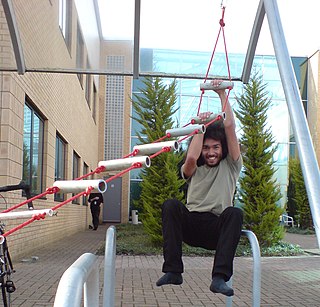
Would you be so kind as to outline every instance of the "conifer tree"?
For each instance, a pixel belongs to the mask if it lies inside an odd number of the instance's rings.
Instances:
[[[271,101],[266,90],[266,85],[262,83],[262,78],[255,74],[244,88],[244,92],[237,100],[239,108],[235,113],[241,123],[243,133],[240,140],[241,144],[245,150],[243,157],[243,174],[239,180],[240,186],[239,193],[244,212],[244,228],[252,230],[256,235],[261,246],[269,246],[281,240],[284,232],[283,228],[279,223],[279,218],[284,210],[276,205],[281,196],[279,186],[274,178],[275,171],[273,157],[276,150],[275,142],[271,130],[267,126],[267,111],[271,103]]]
[[[295,186],[294,182],[295,170],[295,165],[297,161],[298,160],[294,158],[290,158],[289,161],[289,170],[287,194],[287,199],[286,210],[289,216],[296,217],[296,206],[297,208],[295,201]]]
[[[298,159],[290,159],[289,165],[290,165],[289,169],[290,173],[290,180],[289,184],[293,189],[292,193],[292,197],[294,202],[296,211],[295,218],[299,223],[299,227],[303,229],[312,229],[313,224],[310,207],[306,190],[300,162]]]
[[[175,198],[183,201],[183,192],[180,190],[184,182],[179,176],[178,164],[182,161],[182,153],[175,153],[170,152],[163,153],[151,159],[151,167],[142,169],[141,176],[141,191],[140,198],[134,204],[142,209],[141,219],[145,230],[150,236],[153,243],[158,244],[162,244],[161,207],[164,201],[170,198]],[[132,101],[132,105],[137,115],[133,117],[142,127],[141,131],[136,133],[141,144],[151,143],[166,135],[166,130],[174,128],[173,116],[177,110],[175,107],[176,97],[176,80],[166,86],[160,78],[146,78],[144,81],[144,88],[140,89],[141,94],[135,95]]]

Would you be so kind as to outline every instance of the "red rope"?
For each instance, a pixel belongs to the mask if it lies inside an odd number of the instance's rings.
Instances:
[[[99,166],[101,167],[98,167],[93,171],[82,176],[75,179],[73,180],[81,180],[95,174],[98,174],[104,171],[105,169],[105,167],[103,166]]]
[[[159,151],[150,156],[150,160],[151,159],[159,155],[164,152],[168,152],[172,149],[171,148],[170,146],[165,146],[167,147],[164,147]]]
[[[141,168],[142,166],[142,164],[138,162],[136,163],[135,163],[130,167],[109,178],[106,180],[104,181],[107,183],[113,180],[114,179],[119,177],[133,169],[137,168]]]
[[[184,137],[178,140],[178,142],[181,142],[190,137],[196,134],[198,134],[198,130],[194,130],[194,131],[190,133]]]
[[[32,223],[33,221],[46,218],[45,217],[45,213],[41,214],[39,214],[34,216],[30,219],[24,222],[10,230],[6,232],[3,236],[7,236],[28,225]],[[92,187],[88,187],[86,191],[81,192],[66,200],[62,202],[51,208],[54,211],[78,198],[82,196],[86,196],[91,193],[91,192],[93,188]],[[2,212],[6,213],[26,203],[46,195],[54,193],[60,190],[56,187],[51,187],[53,188],[48,188],[45,192],[34,197],[18,205],[12,207]],[[111,177],[106,180],[106,182],[109,182],[114,179],[135,168],[139,168],[142,167],[142,163],[134,163],[132,166],[124,170],[116,175]],[[93,173],[95,172],[90,172]]]
[[[51,187],[53,188],[49,188],[44,192],[18,204],[11,207],[1,212],[2,213],[7,213],[17,208],[21,207],[21,206],[29,203],[30,202],[45,196],[45,195],[50,194],[56,193],[59,189],[55,187]]]
[[[54,211],[70,202],[71,202],[76,199],[82,196],[86,196],[88,195],[88,191],[83,191],[64,201],[51,208]]]
[[[206,83],[211,67],[215,53],[220,36],[221,32],[221,30],[224,34],[223,28],[225,25],[224,21],[225,7],[223,7],[222,10],[222,16],[219,22],[220,27],[218,33],[217,37],[212,54],[208,65],[207,71],[205,76],[204,83]],[[198,105],[197,116],[199,115],[202,102],[204,93],[204,90],[201,91],[201,92],[199,104]],[[228,63],[227,64],[228,66]]]
[[[152,142],[153,143],[161,142],[163,140],[167,138],[168,138],[168,134],[166,134],[166,135]]]
[[[13,233],[30,224],[34,221],[37,220],[44,219],[46,215],[46,213],[39,213],[41,214],[37,214],[33,216],[32,217],[32,218],[19,225],[4,233],[3,236],[6,237]]]
[[[124,156],[123,158],[128,158],[132,156],[134,156],[139,152],[135,150],[133,152],[129,153],[129,154]]]
[[[17,231],[30,224],[34,221],[37,220],[44,219],[46,215],[46,213],[42,213],[32,216],[32,218],[26,221],[15,227],[3,234],[4,237],[6,237],[11,234]],[[82,195],[86,196],[91,193],[91,192],[93,188],[92,187],[88,187],[86,191],[81,192],[70,198],[62,202],[51,208],[54,211],[65,205],[70,202],[82,196]]]

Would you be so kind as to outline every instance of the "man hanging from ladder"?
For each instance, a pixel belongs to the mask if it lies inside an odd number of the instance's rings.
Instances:
[[[219,95],[222,107],[225,113],[225,119],[223,123],[212,123],[207,128],[205,134],[197,134],[193,136],[187,152],[185,161],[181,169],[181,174],[188,184],[187,203],[185,207],[179,200],[172,199],[165,201],[162,207],[162,227],[164,242],[163,250],[164,260],[162,270],[165,274],[157,281],[156,286],[162,286],[167,284],[180,285],[183,281],[182,274],[184,269],[182,259],[182,241],[192,246],[215,250],[215,257],[212,272],[210,290],[215,293],[221,293],[227,296],[235,295],[233,289],[226,284],[233,274],[233,262],[237,246],[240,238],[243,219],[242,210],[233,206],[233,198],[242,165],[242,159],[235,129],[235,121],[232,109],[226,94],[224,84],[221,80],[212,80],[211,88]],[[199,113],[199,120],[204,123],[212,116],[211,112]],[[210,89],[211,85],[206,84],[206,89]]]

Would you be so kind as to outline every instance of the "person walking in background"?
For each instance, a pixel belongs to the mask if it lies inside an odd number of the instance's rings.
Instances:
[[[89,197],[88,201],[90,205],[90,209],[92,216],[92,222],[93,226],[90,225],[89,228],[95,230],[97,230],[99,224],[100,208],[102,202],[103,204],[103,195],[100,193],[91,193]]]

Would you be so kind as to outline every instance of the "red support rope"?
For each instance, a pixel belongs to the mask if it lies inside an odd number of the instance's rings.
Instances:
[[[98,174],[105,170],[105,167],[103,166],[99,166],[101,167],[98,167],[93,171],[89,173],[75,179],[73,180],[81,180],[95,174]]]
[[[13,206],[1,212],[2,213],[7,213],[28,203],[35,200],[45,196],[48,194],[52,194],[58,192],[59,190],[58,188],[54,187],[50,188],[47,188],[45,192],[42,193],[24,201],[23,202]]]
[[[152,142],[153,143],[161,142],[163,140],[169,137],[166,135]]]
[[[129,154],[124,156],[123,158],[128,158],[132,156],[135,156],[137,153],[137,151],[134,151],[130,153]]]
[[[107,183],[119,177],[133,169],[137,168],[141,168],[142,166],[142,164],[138,162],[136,163],[135,163],[130,167],[109,178],[106,180],[104,181]]]
[[[196,134],[198,134],[198,130],[195,130],[192,132],[180,139],[177,141],[180,143],[186,139]]]
[[[204,82],[205,83],[206,83],[211,67],[216,49],[220,37],[221,31],[224,33],[223,29],[225,25],[224,21],[225,7],[223,7],[222,10],[222,16],[219,22],[220,26],[217,37],[214,47],[209,63],[205,77]],[[198,105],[197,116],[199,115],[203,97],[204,94],[204,90],[201,91],[201,92],[199,104]]]
[[[46,213],[41,213],[33,216],[28,220],[17,226],[6,232],[1,236],[6,237],[13,233],[30,224],[34,221],[37,220],[44,219],[46,215]]]
[[[159,151],[150,156],[150,160],[151,159],[159,155],[164,152],[169,152],[171,149],[171,147],[167,146],[169,147],[165,146],[167,147],[164,147]]]
[[[92,188],[91,186],[91,189],[89,193],[88,192],[87,190],[79,193],[68,199],[62,202],[51,208],[54,211],[70,202],[71,202],[76,199],[82,196],[86,196],[91,193]]]

